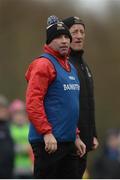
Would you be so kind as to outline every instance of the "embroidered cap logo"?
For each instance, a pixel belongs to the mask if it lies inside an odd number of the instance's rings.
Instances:
[[[61,30],[66,28],[64,27],[62,22],[61,22],[57,24],[57,30]]]
[[[80,18],[75,16],[74,18],[74,22],[75,24],[79,24],[81,20],[79,19]]]

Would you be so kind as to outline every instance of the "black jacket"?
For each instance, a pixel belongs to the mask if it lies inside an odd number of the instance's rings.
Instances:
[[[14,146],[12,138],[10,134],[9,125],[6,121],[2,120],[0,120],[0,179],[11,179],[13,174],[14,158]]]
[[[69,59],[72,64],[76,67],[80,81],[80,117],[78,125],[78,127],[80,130],[80,137],[85,144],[86,144],[87,150],[88,151],[92,149],[93,140],[94,139],[92,138],[97,136],[96,132],[95,121],[95,112],[94,95],[93,80],[91,71],[86,63],[83,59],[82,54],[83,56],[83,51],[79,51],[79,52],[71,50],[70,56]]]

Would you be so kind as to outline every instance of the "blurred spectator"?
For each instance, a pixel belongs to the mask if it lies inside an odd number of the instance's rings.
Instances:
[[[11,179],[13,174],[14,155],[14,146],[12,138],[10,133],[9,124],[9,116],[8,105],[8,101],[6,97],[2,95],[0,95],[0,179]]]
[[[11,126],[11,130],[12,136],[14,140],[15,146],[15,155],[14,174],[14,178],[18,178],[23,179],[32,178],[32,162],[30,158],[30,152],[31,152],[30,148],[31,148],[28,142],[27,135],[28,137],[28,127],[27,116],[25,110],[25,103],[18,99],[15,99],[11,104],[9,109],[11,114],[12,123]]]
[[[94,164],[93,174],[93,178],[99,178],[112,179],[116,179],[120,178],[120,130],[116,129],[112,129],[108,131],[107,134],[105,142],[102,153],[101,154],[99,158],[97,159],[96,160]]]

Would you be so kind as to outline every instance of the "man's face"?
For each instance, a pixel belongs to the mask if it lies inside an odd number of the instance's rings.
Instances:
[[[75,24],[69,29],[72,37],[71,47],[73,50],[78,51],[82,49],[83,49],[84,42],[85,36],[85,30],[83,25],[79,24]]]
[[[60,35],[60,36],[52,40],[50,44],[49,43],[49,47],[50,47],[56,51],[58,51],[59,52],[61,56],[66,56],[68,53],[70,45],[70,38],[66,35]]]

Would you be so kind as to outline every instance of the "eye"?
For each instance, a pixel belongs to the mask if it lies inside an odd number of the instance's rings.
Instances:
[[[69,36],[67,35],[65,35],[65,38],[69,39]]]
[[[84,31],[82,30],[79,31],[81,32],[79,33],[84,34]]]
[[[70,33],[74,35],[77,34],[77,30],[74,31]]]

